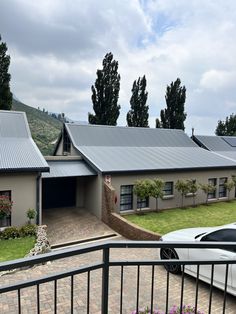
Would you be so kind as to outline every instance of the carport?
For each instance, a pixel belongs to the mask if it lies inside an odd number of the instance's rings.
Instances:
[[[47,160],[48,164],[50,168],[50,173],[44,173],[42,177],[42,210],[49,209],[57,208],[74,207],[79,207],[83,208],[85,203],[85,191],[87,182],[88,182],[87,178],[92,176],[96,176],[96,173],[82,160]]]

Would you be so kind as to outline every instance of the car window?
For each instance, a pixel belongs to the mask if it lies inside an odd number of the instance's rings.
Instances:
[[[232,229],[228,228],[227,229],[223,229],[212,232],[202,237],[201,241],[207,241],[224,242],[236,242],[236,229]],[[226,249],[230,251],[236,252],[236,248],[234,249]]]

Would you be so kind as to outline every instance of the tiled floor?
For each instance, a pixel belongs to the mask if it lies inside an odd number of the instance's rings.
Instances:
[[[78,208],[57,208],[53,209],[43,210],[43,224],[46,224],[48,228],[47,229],[48,238],[51,245],[59,244],[69,242],[85,239],[93,237],[97,237],[112,234],[114,234],[114,231],[96,217],[84,209]]]

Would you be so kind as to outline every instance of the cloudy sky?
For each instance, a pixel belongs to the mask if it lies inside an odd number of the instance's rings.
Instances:
[[[129,102],[133,81],[145,73],[147,80],[148,99],[150,119],[150,126],[154,126],[161,109],[165,107],[165,94],[166,86],[179,77],[187,90],[186,113],[187,111],[186,132],[191,134],[191,128],[195,127],[195,134],[213,134],[218,120],[236,111],[236,0],[123,0],[42,0],[38,1],[26,0],[0,0],[0,33],[7,44],[11,60],[10,72],[12,76],[11,87],[14,94],[25,104],[55,112],[65,112],[68,117],[77,120],[87,120],[88,111],[92,111],[91,94],[91,86],[96,78],[96,70],[101,67],[103,57],[108,52],[112,52],[115,59],[119,61],[119,70],[121,77],[121,86],[119,102],[122,107],[118,125],[126,125],[126,114],[129,109]]]

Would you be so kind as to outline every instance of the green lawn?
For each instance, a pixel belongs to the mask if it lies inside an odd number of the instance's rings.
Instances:
[[[20,258],[24,257],[30,250],[34,245],[35,241],[35,237],[26,237],[22,238],[19,238],[7,240],[0,240],[0,262],[17,259]]]
[[[146,213],[142,215],[133,214],[125,216],[126,219],[136,224],[141,227],[158,233],[162,235],[175,230],[186,228],[206,226],[216,226],[236,222],[236,201],[232,201],[230,202],[222,202],[211,204],[207,206],[203,205],[193,208],[191,207],[183,209],[173,209],[157,212]]]

